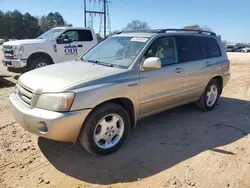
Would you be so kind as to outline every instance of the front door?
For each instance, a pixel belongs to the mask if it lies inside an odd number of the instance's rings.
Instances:
[[[67,30],[60,36],[58,37],[64,40],[58,40],[57,41],[57,54],[58,59],[56,63],[58,62],[62,62],[76,59],[80,57],[88,50],[93,46],[93,39],[92,34],[90,30]]]
[[[183,86],[184,70],[179,62],[178,58],[177,49],[174,37],[162,37],[155,40],[145,55],[145,59],[149,57],[158,57],[161,59],[162,67],[156,70],[142,71],[140,73],[140,118],[163,110],[175,105],[179,104],[182,100],[183,93],[182,92]]]

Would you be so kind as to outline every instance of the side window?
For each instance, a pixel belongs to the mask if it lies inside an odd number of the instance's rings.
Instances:
[[[162,37],[155,40],[146,53],[145,58],[153,57],[157,57],[161,59],[162,66],[170,64],[177,63],[178,61],[177,50],[175,40],[173,37]]]
[[[78,31],[79,35],[79,41],[92,41],[93,39],[93,38],[92,34],[90,30],[80,30]]]
[[[66,38],[72,41],[79,41],[79,38],[78,31],[74,30],[69,30],[71,31],[68,31],[64,33]]]
[[[216,40],[213,38],[209,37],[205,37],[201,40],[203,41],[204,50],[204,54],[205,58],[209,58],[220,57],[221,55],[221,51],[218,45]]]
[[[202,47],[200,43],[199,37],[191,36],[179,36],[178,38],[177,36],[178,51],[179,49],[180,57],[182,62],[186,62],[199,60],[203,58],[202,51]]]
[[[68,40],[73,42],[74,41],[92,41],[93,39],[93,38],[92,34],[90,30],[68,30],[70,31],[66,31],[64,34],[66,39],[68,39]]]

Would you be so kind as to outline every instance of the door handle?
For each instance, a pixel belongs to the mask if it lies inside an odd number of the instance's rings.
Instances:
[[[78,47],[84,47],[82,45],[78,45]]]
[[[184,70],[181,68],[177,67],[175,70],[176,73],[180,73]]]

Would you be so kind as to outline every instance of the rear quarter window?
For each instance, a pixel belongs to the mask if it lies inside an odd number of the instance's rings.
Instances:
[[[89,30],[78,30],[79,40],[80,41],[92,41],[93,39],[92,32]]]
[[[221,51],[217,42],[214,38],[210,37],[204,37],[202,38],[203,50],[204,56],[205,58],[209,58],[220,57],[221,55]]]
[[[200,42],[199,37],[193,36],[178,36],[177,38],[176,36],[177,42],[177,44],[180,58],[181,62],[186,62],[199,60],[203,58],[202,49]]]

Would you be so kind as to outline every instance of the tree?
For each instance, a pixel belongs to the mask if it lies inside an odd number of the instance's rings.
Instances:
[[[53,13],[50,13],[46,16],[42,16],[41,18],[35,17],[28,13],[22,14],[20,11],[16,10],[14,11],[10,11],[3,13],[5,12],[0,11],[0,38],[11,39],[9,38],[16,39],[20,39],[35,38],[41,34],[42,33],[54,27],[61,26],[67,26],[71,27],[73,25],[66,23],[61,14],[57,12]]]
[[[58,26],[65,26],[65,24],[66,24],[64,19],[60,13],[56,12],[55,12],[53,16],[53,20],[55,25]]]
[[[41,29],[39,25],[38,20],[36,17],[32,16],[28,13],[25,13],[23,16],[23,27],[24,31],[25,31],[23,35],[25,39],[26,38],[34,38],[41,34],[40,29]]]
[[[42,16],[39,20],[39,23],[41,30],[42,33],[50,29],[50,27],[47,19],[46,16]]]
[[[62,26],[66,26],[70,27],[74,26],[72,24],[68,24],[64,19],[61,14],[57,12],[53,13],[52,12],[50,13],[46,16],[42,16],[39,21],[40,26],[42,31],[44,32],[52,28]]]
[[[197,30],[201,29],[200,28],[200,26],[196,24],[194,25],[185,26],[183,29]]]
[[[196,24],[192,25],[186,26],[182,29],[198,30],[212,31],[212,29],[210,27],[206,26],[201,27],[200,25]]]
[[[99,33],[96,34],[97,40],[99,42],[101,42],[104,38],[103,39]]]
[[[108,37],[116,34],[120,32],[119,30],[115,30],[111,32],[108,36]]]
[[[6,36],[6,26],[4,21],[5,19],[5,15],[1,10],[0,12],[0,29],[1,27],[0,32],[0,37],[2,37]]]
[[[136,20],[131,21],[133,22],[128,23],[126,27],[123,29],[126,30],[141,29],[149,29],[148,23],[144,21]]]

